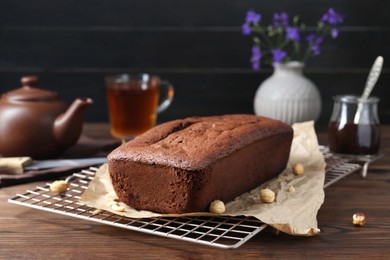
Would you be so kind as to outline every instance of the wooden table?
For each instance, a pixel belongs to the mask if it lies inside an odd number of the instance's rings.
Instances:
[[[319,227],[322,232],[316,237],[294,237],[283,234],[276,235],[268,230],[263,231],[237,249],[226,250],[132,231],[29,208],[7,203],[8,198],[27,189],[43,184],[43,182],[38,182],[2,188],[0,192],[0,259],[102,259],[106,258],[117,259],[123,258],[138,259],[239,259],[247,258],[272,259],[390,259],[390,126],[384,126],[382,132],[382,150],[384,156],[370,166],[367,179],[362,179],[359,173],[353,173],[327,188],[325,201],[318,214]],[[84,131],[96,137],[109,136],[107,125],[89,124],[85,126]],[[356,227],[351,224],[352,215],[359,210],[366,214],[367,222],[363,227]],[[325,131],[319,131],[320,143],[326,144]]]

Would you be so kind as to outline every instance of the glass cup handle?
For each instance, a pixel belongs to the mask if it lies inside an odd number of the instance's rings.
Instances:
[[[164,89],[166,94],[162,102],[158,105],[157,109],[157,113],[160,113],[167,109],[169,107],[173,100],[174,94],[174,87],[167,81],[162,81],[161,86],[160,84],[160,93],[162,92],[161,90]]]

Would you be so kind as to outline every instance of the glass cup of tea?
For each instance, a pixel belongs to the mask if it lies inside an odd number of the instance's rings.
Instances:
[[[159,76],[147,74],[132,75],[130,74],[107,75],[105,79],[106,85],[106,92],[110,122],[111,134],[116,138],[127,140],[139,135],[156,125],[157,115],[167,109],[170,105],[174,96],[174,87],[168,81],[162,80]]]
[[[334,96],[334,105],[328,129],[328,138],[329,148],[331,152],[338,154],[362,156],[371,156],[376,154],[379,152],[381,131],[380,133],[380,124],[377,112],[379,98],[375,97],[371,97],[364,100],[357,96],[349,95]]]

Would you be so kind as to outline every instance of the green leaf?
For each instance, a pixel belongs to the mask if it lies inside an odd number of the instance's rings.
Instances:
[[[296,15],[296,16],[293,17],[293,23],[296,24],[299,22],[300,17]]]

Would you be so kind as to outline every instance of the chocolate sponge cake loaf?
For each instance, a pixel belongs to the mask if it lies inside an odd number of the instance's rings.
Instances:
[[[253,115],[223,115],[225,116],[193,117],[169,122],[159,125],[112,151],[108,157],[108,167],[113,186],[119,200],[136,209],[140,209],[163,213],[182,213],[208,211],[209,204],[214,200],[218,199],[227,202],[276,176],[286,167],[293,135],[293,131],[290,126],[279,121]]]

